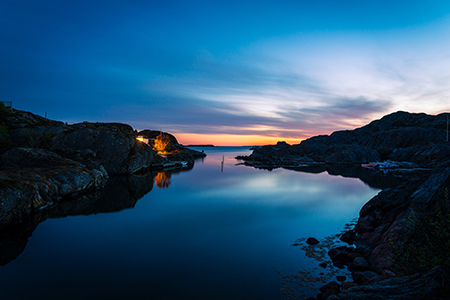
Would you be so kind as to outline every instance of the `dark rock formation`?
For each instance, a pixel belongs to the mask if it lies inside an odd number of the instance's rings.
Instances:
[[[71,125],[47,119],[25,111],[14,110],[5,113],[0,121],[0,152],[5,152],[0,157],[0,227],[27,221],[37,212],[48,211],[58,206],[62,212],[72,205],[75,212],[95,204],[99,196],[99,190],[105,186],[108,176],[120,174],[128,175],[146,171],[159,161],[165,161],[151,147],[146,144],[136,140],[137,132],[129,125],[118,123],[93,123],[85,122]],[[195,157],[204,156],[204,154],[179,145],[175,137],[171,136],[176,149],[179,160],[189,160],[192,166]],[[72,198],[70,206],[61,199]],[[66,203],[63,210],[61,205],[62,202]],[[142,189],[149,185],[142,185]]]
[[[450,145],[446,144],[445,130],[447,114],[442,114],[435,116],[424,114],[413,114],[405,112],[398,112],[386,116],[367,125],[353,130],[340,131],[334,132],[330,135],[323,135],[310,138],[297,145],[291,146],[281,142],[276,145],[256,147],[251,155],[240,158],[245,160],[248,165],[260,168],[271,169],[281,167],[287,167],[292,168],[321,163],[332,164],[359,164],[388,159],[393,160],[414,162],[423,167],[434,167],[450,155]]]
[[[70,127],[80,129],[63,133],[54,138],[54,148],[62,152],[66,149],[84,151],[89,150],[93,152],[110,175],[121,174],[131,174],[143,169],[149,168],[157,154],[149,146],[144,143],[137,141],[133,129],[128,125],[113,123],[100,123],[101,126],[92,128],[82,127],[82,124],[76,124]]]
[[[450,299],[450,289],[448,285],[450,281],[450,269],[439,266],[429,272],[424,274],[417,274],[401,278],[393,278],[382,281],[378,281],[371,284],[352,287],[338,295],[334,295],[328,298],[330,300],[358,300],[362,299],[369,300],[398,300],[421,299]]]
[[[50,151],[42,149],[24,148],[13,148],[2,155],[3,166],[0,172],[0,197],[2,205],[0,211],[0,226],[4,226],[22,222],[22,220],[30,218],[32,212],[42,209],[49,206],[65,197],[72,197],[104,186],[108,177],[108,175],[104,169],[92,169],[80,163],[60,156]]]
[[[316,238],[310,237],[306,240],[306,243],[309,245],[314,245],[319,244],[319,242]]]

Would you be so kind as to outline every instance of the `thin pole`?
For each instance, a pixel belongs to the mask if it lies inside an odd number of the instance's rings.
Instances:
[[[447,114],[447,135],[446,140],[448,143],[448,133],[449,121],[449,117]]]

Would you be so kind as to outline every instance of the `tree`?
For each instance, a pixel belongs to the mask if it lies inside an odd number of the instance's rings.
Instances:
[[[159,153],[166,153],[171,151],[172,149],[171,139],[169,135],[160,133],[161,134],[156,137],[153,149]]]

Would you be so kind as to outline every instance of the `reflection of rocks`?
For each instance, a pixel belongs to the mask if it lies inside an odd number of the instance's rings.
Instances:
[[[101,213],[115,212],[134,207],[138,200],[140,199],[152,190],[153,186],[154,173],[148,173],[144,175],[114,176],[109,179],[103,191],[97,195],[87,195],[80,199],[61,202],[50,216],[52,218],[56,218],[65,217],[71,215],[87,215]]]
[[[318,164],[308,165],[292,168],[287,166],[286,169],[308,173],[318,174],[326,171],[330,175],[340,176],[352,178],[357,178],[367,184],[371,187],[381,189],[387,188],[394,187],[398,185],[405,180],[401,179],[403,178],[383,174],[371,169],[363,168],[359,165],[355,165]]]
[[[29,238],[39,223],[48,218],[61,218],[69,216],[82,215],[88,215],[100,213],[116,212],[125,209],[134,207],[139,199],[140,199],[152,190],[153,184],[154,173],[150,173],[143,175],[119,176],[110,177],[104,190],[100,190],[95,193],[84,194],[75,198],[66,198],[49,209],[36,214],[33,218],[19,224],[0,229],[0,265],[5,265],[20,255],[24,250]]]
[[[0,265],[3,266],[7,264],[16,258],[24,251],[29,238],[34,230],[37,226],[37,224],[32,225],[27,222],[18,225],[14,225],[7,228],[0,229]]]

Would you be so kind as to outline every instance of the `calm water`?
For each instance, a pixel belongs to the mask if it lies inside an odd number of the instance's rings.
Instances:
[[[156,175],[157,186],[145,194],[151,187],[154,178],[134,182],[134,188],[127,187],[128,195],[114,190],[109,196],[118,208],[111,210],[110,204],[96,203],[95,212],[121,209],[121,205],[129,208],[117,212],[72,216],[48,219],[38,225],[22,254],[16,259],[0,269],[0,299],[286,299],[280,292],[282,278],[277,271],[290,275],[313,265],[298,248],[291,246],[298,238],[313,236],[321,238],[340,231],[345,223],[357,217],[361,206],[378,192],[358,179],[331,176],[325,173],[311,174],[281,169],[267,171],[236,165],[235,155],[251,153],[247,148],[218,148],[205,148],[208,157],[197,161],[193,169],[178,173]],[[128,204],[121,203],[121,198],[129,197]],[[136,186],[151,185],[139,191]],[[134,205],[135,198],[141,198]],[[84,214],[92,213],[85,209]]]

